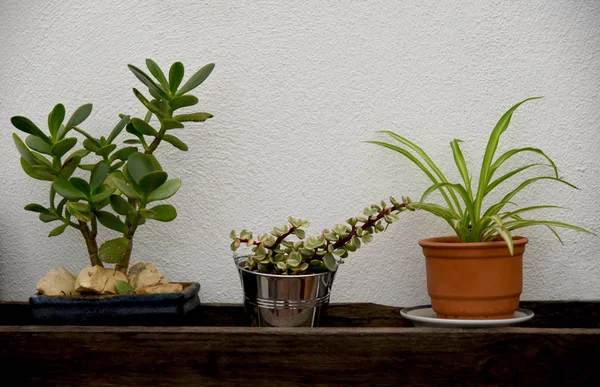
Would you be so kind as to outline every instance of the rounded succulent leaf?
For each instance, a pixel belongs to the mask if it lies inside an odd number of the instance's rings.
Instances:
[[[129,245],[129,240],[123,237],[107,241],[100,246],[99,253],[99,257],[103,262],[116,264],[122,262],[123,259]]]

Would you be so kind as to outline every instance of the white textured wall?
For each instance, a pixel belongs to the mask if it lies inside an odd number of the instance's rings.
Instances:
[[[27,2],[15,0],[0,2],[0,182],[0,300],[23,300],[33,293],[36,281],[53,266],[63,265],[76,273],[87,261],[84,245],[74,229],[59,238],[45,238],[52,226],[38,221],[35,215],[21,209],[29,202],[45,202],[47,185],[28,178],[20,169],[9,120],[12,115],[26,115],[42,125],[55,103],[64,102],[69,112],[82,103],[93,102],[95,111],[84,127],[99,135],[113,127],[117,113],[143,114],[130,89],[139,85],[125,65],[142,66],[148,56],[164,67],[179,59],[192,71],[209,62],[216,62],[216,70],[198,92],[201,108],[216,117],[181,134],[192,150],[184,154],[166,146],[158,153],[167,171],[183,180],[182,190],[171,200],[181,215],[171,224],[152,223],[138,230],[134,259],[153,261],[173,280],[196,280],[202,283],[201,299],[210,302],[239,302],[239,283],[229,248],[228,232],[233,228],[266,231],[292,215],[311,220],[315,232],[357,214],[366,205],[391,195],[418,197],[429,184],[416,168],[397,155],[362,141],[381,137],[376,131],[390,128],[420,143],[454,179],[458,179],[448,142],[461,137],[467,160],[477,173],[487,137],[500,115],[514,103],[529,96],[543,95],[547,98],[529,103],[518,110],[500,149],[525,145],[540,146],[555,160],[564,176],[581,188],[580,192],[544,182],[518,198],[519,204],[563,204],[571,209],[554,212],[557,218],[599,230],[600,70],[600,3],[592,1],[534,2],[378,2],[296,2],[109,1]],[[410,214],[371,244],[352,255],[338,274],[333,301],[369,301],[394,305],[409,305],[427,301],[423,258],[417,240],[450,232],[442,221],[424,213]],[[532,228],[521,233],[531,239],[525,258],[525,299],[590,299],[600,297],[600,239],[570,231],[562,232],[566,246],[561,246],[544,228]]]

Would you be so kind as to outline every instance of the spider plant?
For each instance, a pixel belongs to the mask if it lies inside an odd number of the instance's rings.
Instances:
[[[461,140],[456,139],[450,142],[455,163],[462,179],[462,183],[451,183],[423,149],[407,139],[391,131],[382,131],[400,143],[400,145],[377,141],[367,141],[393,150],[407,158],[420,168],[433,183],[423,194],[419,203],[414,203],[414,207],[424,210],[444,219],[454,231],[461,242],[486,242],[500,237],[507,242],[511,256],[514,252],[512,232],[525,227],[540,225],[546,226],[563,243],[555,228],[560,227],[590,233],[587,229],[570,224],[551,220],[525,219],[521,215],[535,210],[561,207],[553,205],[539,205],[509,210],[504,209],[509,205],[515,205],[511,200],[527,186],[545,179],[575,188],[575,186],[559,177],[556,165],[540,148],[528,147],[511,149],[494,159],[500,138],[508,127],[514,112],[520,105],[528,101],[538,99],[543,97],[533,97],[524,100],[511,107],[500,119],[493,130],[488,141],[482,162],[477,190],[473,189],[472,179],[460,147]],[[530,168],[541,166],[549,167],[552,173],[523,180],[518,186],[510,191],[498,202],[484,209],[483,200],[503,183]],[[534,153],[542,157],[546,162],[527,164],[498,176],[498,171],[503,164],[514,156],[525,152]],[[437,190],[445,200],[446,206],[424,201]]]

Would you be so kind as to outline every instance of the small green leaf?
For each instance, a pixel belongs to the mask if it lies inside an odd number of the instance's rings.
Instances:
[[[182,141],[178,138],[174,136],[166,134],[163,136],[163,140],[169,143],[178,149],[184,151],[188,151],[188,146]]]
[[[87,196],[91,193],[91,190],[89,185],[87,181],[81,178],[77,177],[73,177],[69,179],[69,182],[78,190],[83,193]]]
[[[113,210],[117,213],[121,215],[127,215],[132,214],[135,210],[127,201],[120,196],[118,195],[112,195],[110,198],[110,204]]]
[[[56,216],[52,214],[45,214],[41,213],[39,216],[39,218],[42,222],[46,223],[58,220],[59,218]]]
[[[50,132],[53,137],[57,137],[56,136],[65,117],[65,109],[64,105],[59,103],[55,106],[51,112],[48,117],[48,125]]]
[[[164,113],[159,109],[155,106],[150,103],[138,90],[134,88],[133,90],[134,94],[147,109],[159,117],[163,117]]]
[[[150,209],[140,209],[139,212],[143,217],[160,221],[164,222],[168,222],[174,220],[177,215],[176,209],[172,206],[167,204],[162,204],[164,205],[159,205],[154,207]]]
[[[89,205],[84,203],[78,202],[68,202],[66,205],[67,211],[79,220],[83,222],[87,222],[91,221],[93,217],[93,213],[92,213]]]
[[[128,230],[126,226],[119,217],[105,211],[98,211],[96,214],[98,221],[104,226],[108,228],[125,234]]]
[[[203,83],[213,70],[215,66],[214,63],[211,63],[206,65],[196,72],[181,88],[177,93],[177,95],[182,95],[192,90],[198,86]]]
[[[50,210],[39,204],[32,203],[34,204],[29,204],[24,207],[25,210],[38,213],[51,214]]]
[[[61,178],[67,179],[71,177],[74,172],[79,165],[81,161],[81,157],[77,155],[70,155],[65,161],[61,167],[59,174]]]
[[[57,236],[62,234],[68,226],[68,223],[64,223],[64,224],[55,228],[49,233],[48,237],[52,237]]]
[[[164,74],[158,65],[152,60],[148,58],[147,60],[146,58],[146,65],[151,74],[157,79],[162,87],[165,91],[169,90],[169,85],[167,80]]]
[[[143,176],[147,174],[156,170],[160,170],[160,168],[155,168],[156,166],[153,159],[151,155],[148,155],[138,152],[129,156],[127,164],[127,168],[128,172],[134,181],[138,184]]]
[[[190,95],[186,95],[182,96],[176,97],[169,102],[170,107],[174,111],[181,108],[196,105],[198,102],[198,98],[194,96]]]
[[[96,165],[92,171],[90,179],[90,190],[93,191],[97,189],[103,183],[106,178],[108,174],[109,166],[106,161],[100,161]]]
[[[304,239],[305,237],[305,230],[301,229],[296,229],[295,234],[299,239]]]
[[[18,129],[24,132],[38,137],[48,144],[52,146],[52,141],[31,121],[27,118],[22,116],[15,116],[11,118],[11,123]]]
[[[329,253],[327,254],[325,254],[323,258],[323,262],[328,270],[334,272],[332,271],[336,271],[337,267],[337,263],[333,255]]]
[[[33,155],[32,153],[22,140],[14,133],[13,134],[13,139],[15,143],[17,149],[23,159],[28,163],[32,165],[34,165],[39,164],[36,159]]]
[[[115,144],[108,144],[104,146],[103,146],[95,151],[95,154],[104,158],[104,157],[108,157],[108,155],[116,149],[117,145]]]
[[[120,149],[112,154],[109,160],[111,162],[117,159],[123,160],[127,160],[131,154],[132,154],[138,151],[138,147],[125,147],[121,149]]]
[[[163,129],[167,130],[184,128],[184,125],[180,122],[174,119],[167,118],[160,121]]]
[[[64,128],[65,129],[63,133],[59,133],[59,138],[63,138],[66,133],[67,132],[74,127],[80,124],[88,118],[91,113],[92,109],[92,104],[84,104],[77,109],[72,115],[68,121]]]
[[[177,115],[173,117],[176,120],[180,122],[186,122],[190,121],[195,122],[203,122],[210,118],[214,117],[213,116],[212,114],[203,112],[197,112],[199,113],[194,113]]]
[[[167,173],[163,171],[155,171],[147,174],[142,177],[139,182],[139,186],[144,193],[148,195],[161,186],[165,183],[168,177]]]
[[[107,141],[108,143],[112,143],[114,140],[122,131],[129,122],[130,117],[126,115],[124,115],[113,129],[109,135]]]
[[[148,202],[151,202],[159,200],[164,200],[169,198],[175,194],[179,189],[181,185],[181,179],[172,179],[167,181],[159,187],[154,190],[148,197]]]
[[[129,64],[128,67],[137,78],[145,85],[151,90],[159,95],[164,98],[168,97],[166,93],[162,90],[160,88],[147,74],[135,66]]]
[[[116,264],[122,262],[125,254],[129,246],[129,240],[125,238],[121,237],[107,241],[100,246],[99,252],[99,256],[102,261],[108,263]]]
[[[51,154],[51,150],[52,146],[40,138],[36,136],[32,135],[28,135],[25,140],[25,143],[32,149],[38,152],[49,155]]]
[[[69,200],[84,200],[87,198],[86,194],[77,189],[70,181],[65,179],[60,178],[53,181],[53,186],[56,192],[60,195]]]
[[[87,150],[91,152],[96,152],[100,147],[90,140],[86,138],[83,142],[83,147]]]
[[[141,141],[138,139],[129,139],[122,141],[127,144],[141,144]]]
[[[125,181],[120,179],[113,179],[113,181],[119,191],[120,191],[129,198],[134,200],[138,200],[142,198],[140,196],[131,186],[127,185]]]
[[[97,204],[101,203],[112,195],[116,190],[117,189],[106,184],[102,184],[97,191],[92,197],[92,203]]]
[[[115,289],[118,295],[124,295],[135,294],[133,287],[127,282],[122,280],[117,280],[115,284]]]
[[[158,133],[155,129],[143,120],[138,118],[133,118],[132,117],[131,122],[136,130],[141,133],[145,135],[151,136],[155,136],[155,138],[158,134]]]
[[[73,137],[69,137],[59,141],[52,146],[51,149],[51,153],[52,155],[60,158],[74,147],[77,141],[77,139]]]
[[[180,62],[175,62],[171,67],[169,73],[169,78],[170,90],[172,94],[176,93],[179,86],[183,78],[184,74],[184,65]]]
[[[20,161],[22,168],[26,174],[35,179],[48,181],[52,181],[56,178],[55,174],[44,171],[39,171],[37,170],[23,158],[21,158]]]

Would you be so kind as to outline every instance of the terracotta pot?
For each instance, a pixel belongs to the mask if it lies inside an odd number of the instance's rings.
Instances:
[[[462,319],[495,319],[512,318],[519,305],[519,298],[522,291],[522,256],[528,239],[523,237],[514,237],[514,255],[510,255],[506,242],[502,240],[472,243],[459,243],[456,236],[425,239],[419,242],[426,259],[427,285],[432,307],[439,318]]]

